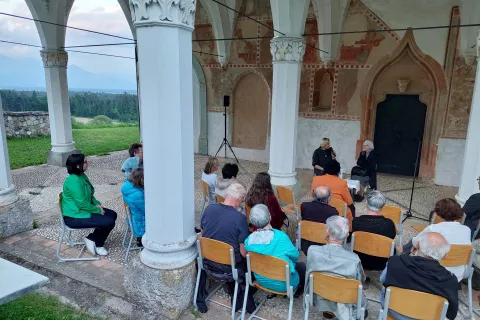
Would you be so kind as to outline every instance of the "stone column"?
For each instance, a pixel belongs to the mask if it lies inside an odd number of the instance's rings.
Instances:
[[[45,71],[50,127],[52,149],[47,154],[47,163],[51,165],[64,166],[67,158],[72,153],[77,152],[75,148],[75,144],[72,137],[72,132],[71,117],[68,90],[67,74],[68,54],[64,51],[55,51],[43,50],[41,54],[44,65]]]
[[[269,169],[272,184],[283,186],[292,186],[296,184],[296,148],[300,82],[301,68],[306,46],[305,41],[302,37],[275,37],[271,42],[270,47],[273,60],[273,79],[271,123]]]
[[[196,271],[195,262],[197,255],[195,245],[197,237],[194,228],[194,174],[193,131],[192,35],[196,0],[173,1],[169,0],[129,0],[137,37],[138,58],[140,87],[140,98],[142,102],[141,118],[144,150],[145,186],[145,204],[146,232],[142,240],[144,248],[138,258],[132,260],[125,273],[125,286],[127,293],[142,309],[138,311],[152,318],[166,317],[176,319],[192,302]]]
[[[480,175],[480,93],[480,64],[477,60],[477,66],[474,89],[469,118],[469,122],[465,147],[464,159],[461,179],[458,193],[456,196],[457,201],[463,206],[467,199],[473,194],[479,192],[477,179]],[[477,57],[480,56],[480,31],[477,38]]]

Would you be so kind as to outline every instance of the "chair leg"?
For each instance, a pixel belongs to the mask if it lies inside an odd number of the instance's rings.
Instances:
[[[308,320],[309,314],[310,305],[309,300],[309,294],[306,294],[304,297],[304,320]]]
[[[62,245],[65,234],[65,228],[62,228],[57,249],[57,252],[58,262],[82,261],[91,261],[100,260],[100,257],[86,258],[80,258],[85,248],[85,244],[82,248],[79,255],[75,258],[64,258],[60,255],[61,245]],[[69,239],[71,234],[71,230],[68,230],[69,235],[67,241],[70,245]],[[79,243],[72,242],[71,241],[72,246],[78,245]],[[80,243],[80,244],[84,244],[83,243]]]
[[[249,320],[254,319],[252,318],[256,318],[263,319],[258,317],[257,318],[256,314],[260,309],[266,301],[268,299],[264,298],[259,304],[256,308],[254,312],[252,313],[248,319]],[[293,303],[293,300],[292,300],[291,299],[291,303]],[[290,318],[288,319],[290,320]],[[293,296],[292,298],[293,299]]]
[[[133,239],[134,233],[133,235],[133,231],[131,231],[130,234],[131,234],[130,239],[128,243],[128,246],[126,252],[125,258],[125,262],[128,262],[129,251],[130,252]]]
[[[241,320],[244,320],[245,315],[246,311],[246,307],[248,294],[250,285],[247,278],[245,291],[244,296],[242,312],[241,316]]]
[[[234,292],[233,300],[231,308],[231,314],[232,320],[235,320],[235,315],[236,303],[238,291],[238,283],[239,282],[235,281],[235,285]]]
[[[201,271],[202,271],[200,267],[198,267],[197,278],[195,289],[194,295],[194,299],[193,302],[195,311],[198,311],[198,309],[196,301],[198,293],[200,277],[201,277]]]
[[[473,308],[472,303],[473,305],[472,298],[472,282],[473,272],[474,272],[472,267],[468,281],[468,301],[469,315],[469,319],[472,319],[473,317]]]
[[[57,250],[57,257],[59,258],[59,262],[63,261],[63,259],[60,255],[61,246],[63,242],[64,232],[65,234],[65,228],[62,228],[60,236],[58,245]]]
[[[288,320],[291,320],[293,307],[293,293],[290,297],[289,309]]]
[[[127,222],[126,228],[123,239],[122,243],[122,247],[125,248],[126,246],[126,241],[129,230],[129,225]]]

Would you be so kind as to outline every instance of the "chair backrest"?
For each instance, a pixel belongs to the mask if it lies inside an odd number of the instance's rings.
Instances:
[[[282,186],[276,186],[277,194],[278,199],[282,202],[286,204],[296,204],[294,191],[290,189]]]
[[[249,266],[251,271],[256,274],[274,280],[283,281],[287,281],[287,271],[289,275],[289,264],[284,260],[274,257],[266,255],[256,254],[258,253],[249,252],[247,256],[248,256],[247,261],[249,261]]]
[[[131,214],[130,208],[128,204],[124,201],[123,202],[124,208],[128,223],[130,227],[133,231],[133,224]]]
[[[225,198],[217,194],[216,195],[216,202],[219,203],[223,203],[225,199]]]
[[[448,308],[448,303],[446,299],[442,297],[422,292],[394,287],[388,287],[385,302],[385,310],[393,310],[407,317],[418,319],[445,319],[445,315]]]
[[[204,181],[202,181],[202,186],[204,199],[208,200],[209,198],[209,185]]]
[[[454,267],[467,265],[469,267],[472,263],[475,255],[475,251],[472,245],[450,245],[450,250],[443,260],[439,261],[440,264],[445,267]]]
[[[326,244],[327,242],[325,239],[325,231],[327,227],[326,224],[320,223],[303,220],[298,223],[298,228],[300,232],[300,238],[306,240],[311,241],[317,243]]]
[[[341,200],[342,199],[331,198],[329,205],[335,208],[336,208],[339,213],[339,215],[345,218],[347,217],[347,208],[346,210],[347,205],[345,201]]]
[[[385,205],[381,211],[380,210],[379,214],[393,221],[395,225],[397,231],[397,233],[399,228],[402,223],[401,218],[402,220],[402,209],[398,207],[394,206]]]
[[[233,253],[234,251],[232,246],[224,242],[202,237],[200,237],[198,241],[199,241],[199,253],[201,257],[217,263],[229,265],[233,264],[233,267],[235,264],[235,257]]]
[[[351,243],[352,241],[352,251],[356,251],[362,253],[377,257],[388,258],[394,253],[394,239],[383,236],[376,234],[365,232],[359,231],[353,232]]]
[[[361,294],[362,283],[356,280],[338,277],[318,272],[313,272],[310,274],[313,284],[313,293],[327,300],[339,303],[350,304],[355,304],[358,302],[359,288]]]

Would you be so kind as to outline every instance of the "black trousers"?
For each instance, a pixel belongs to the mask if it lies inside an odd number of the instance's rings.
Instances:
[[[305,281],[306,277],[306,264],[303,262],[299,262],[297,261],[295,268],[299,275],[299,284],[297,289],[295,293],[295,296],[299,296],[299,295],[303,294],[304,290]]]
[[[104,214],[91,214],[91,218],[73,218],[64,216],[64,221],[66,225],[72,228],[96,228],[93,232],[86,237],[95,243],[97,247],[103,247],[106,239],[115,226],[115,222],[117,218],[117,213],[110,209],[104,208]]]

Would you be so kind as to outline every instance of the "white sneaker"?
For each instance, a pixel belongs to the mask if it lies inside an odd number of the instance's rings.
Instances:
[[[106,256],[108,255],[108,251],[103,247],[96,247],[96,253],[101,256]]]
[[[92,242],[94,241],[87,239],[89,238],[84,238],[84,240],[86,247],[87,251],[94,256],[96,255],[96,247],[95,242]]]

